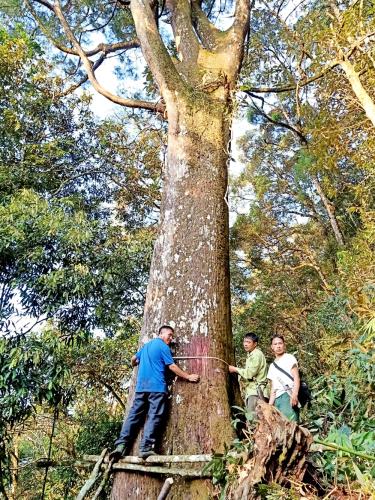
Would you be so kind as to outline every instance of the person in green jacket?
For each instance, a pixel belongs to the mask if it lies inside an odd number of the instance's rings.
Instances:
[[[265,357],[262,351],[257,346],[259,338],[255,333],[247,333],[244,337],[243,342],[244,350],[248,353],[244,369],[229,365],[229,372],[239,374],[241,385],[243,388],[243,395],[249,415],[251,420],[255,420],[256,416],[255,409],[259,398],[260,390],[266,398],[268,396],[267,377],[267,365]]]

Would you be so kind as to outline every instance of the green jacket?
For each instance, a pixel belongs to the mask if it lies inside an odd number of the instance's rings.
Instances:
[[[255,396],[258,394],[257,389],[257,385],[262,384],[263,394],[268,398],[267,373],[267,365],[265,357],[261,350],[259,348],[255,348],[252,352],[248,353],[244,369],[238,368],[238,373],[241,379],[240,381],[242,389],[243,395],[245,401],[250,396]]]

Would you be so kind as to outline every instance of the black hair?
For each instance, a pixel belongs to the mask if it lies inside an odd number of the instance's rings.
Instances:
[[[255,342],[258,342],[259,340],[259,338],[257,334],[251,332],[244,334],[244,340],[246,339],[250,339]]]
[[[163,329],[167,329],[173,332],[174,334],[174,328],[168,325],[162,325],[159,329],[158,334],[160,335]]]
[[[271,343],[272,343],[274,339],[278,338],[282,340],[284,344],[285,342],[285,340],[283,335],[275,333],[272,337],[271,339]]]

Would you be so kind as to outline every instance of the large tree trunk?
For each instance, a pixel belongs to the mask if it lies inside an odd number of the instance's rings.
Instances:
[[[206,99],[195,103],[180,103],[176,120],[169,123],[168,163],[165,175],[159,235],[155,246],[145,309],[142,342],[146,341],[163,324],[176,325],[176,356],[216,356],[228,362],[233,362],[229,297],[228,228],[228,208],[226,200],[228,151],[230,126],[224,106]],[[178,379],[174,385],[170,415],[160,451],[165,454],[198,454],[222,451],[232,438],[227,367],[222,361],[206,359],[202,360],[188,360],[179,364],[188,371],[200,374],[201,380],[197,385]],[[162,481],[144,476],[144,474],[116,473],[112,499],[127,498],[156,498],[162,486]],[[184,484],[174,483],[168,498],[204,498],[208,496],[209,483],[197,479]]]
[[[171,58],[161,38],[155,18],[154,2],[131,0],[130,6],[142,51],[166,104],[168,119],[168,160],[164,179],[159,234],[155,246],[146,301],[141,343],[155,335],[162,324],[173,324],[176,328],[176,354],[180,356],[214,356],[232,364],[233,360],[230,317],[227,184],[232,99],[243,55],[244,43],[249,24],[250,9],[248,0],[237,0],[233,25],[223,33],[210,23],[197,0],[166,0],[178,58]],[[230,409],[231,397],[227,367],[221,360],[205,359],[201,360],[186,360],[182,365],[187,371],[200,374],[202,380],[196,385],[178,379],[173,390],[170,413],[160,452],[167,454],[199,454],[222,450],[232,437]],[[117,473],[114,482],[112,498],[118,500],[125,498],[157,499],[163,482],[148,475]],[[168,498],[205,499],[210,495],[210,482],[199,479],[175,482]]]

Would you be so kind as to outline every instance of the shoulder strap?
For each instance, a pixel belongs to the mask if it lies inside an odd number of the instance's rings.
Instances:
[[[271,363],[280,371],[287,376],[292,380],[294,381],[294,379],[292,375],[291,375],[279,366],[274,362]]]

